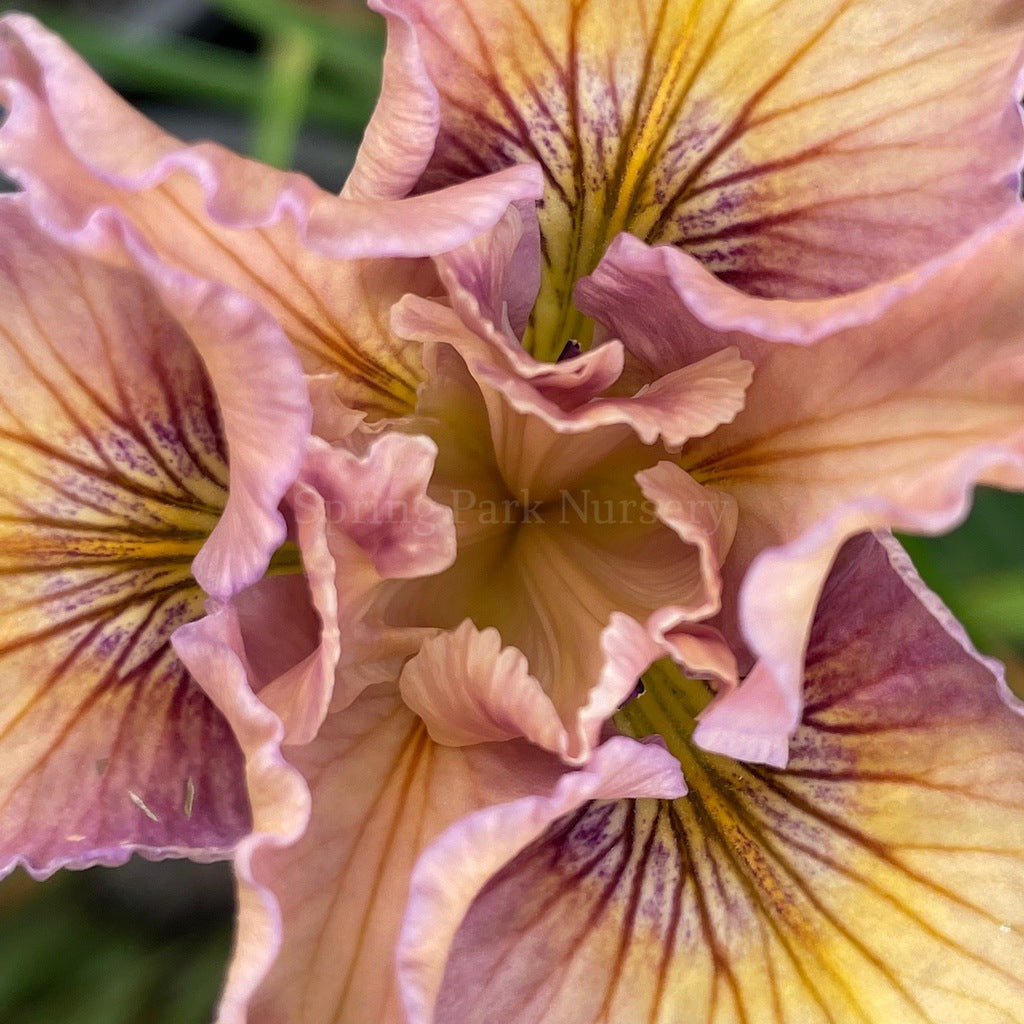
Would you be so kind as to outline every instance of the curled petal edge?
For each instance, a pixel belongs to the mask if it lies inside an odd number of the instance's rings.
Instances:
[[[750,675],[738,688],[721,693],[702,713],[693,740],[706,750],[783,769],[788,761],[788,741],[799,724],[802,712],[803,660],[815,608],[832,561],[844,541],[862,531],[900,529],[925,535],[941,534],[964,521],[970,509],[974,486],[996,478],[1002,487],[1024,488],[1024,431],[1011,444],[986,446],[968,453],[953,465],[935,472],[921,484],[921,489],[938,490],[940,499],[921,509],[879,498],[847,503],[789,544],[762,552],[753,562],[740,590],[740,622],[744,635],[758,659]],[[885,542],[892,563],[939,622],[974,657],[983,660],[1006,686],[1001,666],[975,652],[962,628],[937,596],[928,592],[893,538]],[[786,628],[779,629],[778,595],[784,594],[790,606],[785,618]]]
[[[464,915],[489,878],[545,830],[553,821],[589,800],[650,797],[673,799],[687,792],[678,763],[657,738],[640,741],[614,736],[597,749],[586,768],[564,774],[550,794],[528,797],[475,812],[444,832],[421,856],[412,876],[407,914],[398,942],[397,967],[399,986],[409,1024],[431,1024],[448,951]]]

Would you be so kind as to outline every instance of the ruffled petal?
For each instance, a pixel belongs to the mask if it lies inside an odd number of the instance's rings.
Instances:
[[[687,791],[677,764],[658,742],[638,743],[622,737],[612,737],[596,753],[584,770],[565,774],[548,794],[534,795],[468,815],[447,830],[424,852],[412,876],[409,903],[398,947],[398,971],[408,1024],[431,1024],[451,944],[467,911],[488,880],[514,855],[543,833],[556,819],[594,801],[616,800],[627,794],[633,797],[666,798],[683,795]]]
[[[353,450],[311,439],[305,465],[295,486],[290,503],[303,556],[318,567],[315,583],[333,588],[334,619],[339,630],[339,670],[332,686],[334,708],[344,708],[367,684],[395,679],[403,663],[434,630],[397,626],[381,617],[381,607],[395,582],[434,576],[452,565],[456,552],[453,512],[426,495],[438,449],[429,438],[395,433],[360,438],[364,450]],[[326,616],[326,598],[317,602]]]
[[[322,531],[315,538],[304,538],[302,565],[304,572],[272,575],[234,598],[253,687],[259,692],[260,700],[278,716],[284,728],[284,742],[296,744],[310,741],[316,734],[326,714],[334,692],[335,674],[340,657],[340,630],[338,622],[335,565]]]
[[[229,464],[228,499],[209,539],[195,559],[191,571],[207,593],[224,599],[261,578],[273,554],[287,538],[287,523],[278,508],[299,470],[312,417],[308,393],[295,353],[278,326],[261,307],[217,283],[189,277],[162,264],[144,249],[130,245],[138,264],[168,310],[187,332],[209,375],[223,425]]]
[[[529,232],[522,225],[536,222],[512,207],[496,227],[435,260],[454,312],[412,296],[396,306],[392,319],[399,334],[427,344],[445,341],[461,353],[475,375],[499,391],[518,412],[536,415],[561,433],[580,433],[615,424],[627,425],[648,446],[660,440],[667,449],[677,450],[690,438],[702,436],[733,419],[742,407],[753,368],[734,351],[717,351],[690,365],[668,369],[655,380],[630,381],[622,377],[624,362],[621,344],[613,340],[554,363],[539,361],[524,351],[509,321],[513,290],[540,263]],[[531,304],[536,289],[527,292]]]
[[[221,417],[208,377],[189,339],[142,277],[60,251],[29,219],[21,196],[0,200],[0,281],[5,297],[0,323],[0,474],[4,483],[0,501],[0,763],[0,872],[19,860],[41,875],[63,865],[117,864],[139,849],[151,856],[222,857],[248,829],[249,817],[240,752],[226,722],[197,688],[169,646],[173,631],[202,613],[202,596],[189,567],[217,522],[227,498],[228,471]]]
[[[471,446],[460,456],[456,447],[444,443],[429,493],[454,511],[458,557],[448,571],[389,591],[385,613],[389,621],[425,628],[455,629],[466,619],[498,629],[504,646],[516,647],[526,655],[531,675],[540,681],[573,738],[569,758],[583,757],[593,742],[592,726],[582,726],[578,717],[591,700],[613,708],[630,693],[650,658],[626,675],[612,671],[606,647],[616,612],[642,625],[659,652],[663,638],[680,623],[698,621],[718,610],[718,557],[727,549],[733,520],[731,499],[695,483],[675,466],[635,472],[629,457],[608,469],[600,442],[595,452],[586,447],[591,434],[569,438],[582,458],[596,461],[583,473],[561,447],[566,441],[544,427],[518,442],[511,428],[497,448],[520,454],[566,487],[556,491],[504,490],[500,475],[487,454],[487,415],[476,410],[483,421],[480,434],[470,430]],[[442,390],[446,410],[464,430],[470,414],[462,415],[450,390]],[[557,475],[551,467],[562,465],[568,459],[568,471]],[[493,586],[498,573],[503,586]]]
[[[433,742],[456,747],[523,737],[541,748],[561,755],[567,748],[566,732],[553,705],[537,680],[530,675],[525,656],[515,648],[502,648],[500,634],[492,628],[479,632],[468,618],[456,629],[426,640],[417,654],[405,666],[399,681],[403,702],[422,719]]]
[[[351,397],[391,414],[409,405],[418,382],[416,363],[380,322],[365,328],[376,307],[360,309],[365,277],[375,278],[370,293],[385,291],[396,270],[357,264],[340,269],[337,260],[425,256],[451,249],[497,221],[511,202],[537,196],[540,180],[535,168],[523,167],[446,192],[393,203],[339,198],[324,192],[303,176],[276,171],[211,144],[185,146],[166,135],[117,97],[74,53],[30,18],[10,15],[0,29],[0,98],[10,110],[0,135],[0,165],[26,189],[39,219],[57,236],[115,262],[125,258],[123,234],[152,250],[163,263],[201,279],[217,281],[258,302],[273,316],[313,369],[328,367],[342,375]]]
[[[886,0],[757,3],[644,0],[625,4],[539,0],[497,5],[483,0],[388,0],[377,5],[392,27],[387,68],[416,112],[417,130],[384,150],[380,140],[404,127],[406,109],[392,100],[380,107],[366,156],[392,187],[404,167],[407,183],[429,157],[419,188],[464,181],[525,160],[540,163],[546,181],[541,223],[547,267],[527,344],[541,358],[554,358],[584,328],[570,301],[573,282],[592,270],[617,232],[686,248],[719,275],[749,292],[771,296],[814,297],[857,289],[933,256],[1016,203],[1022,139],[1016,84],[1024,26],[1017,6],[990,0],[966,8],[956,0],[935,0],[895,8]]]
[[[374,1021],[397,1024],[403,1021],[395,978],[395,955],[411,874],[422,851],[445,829],[480,808],[519,802],[499,817],[520,819],[503,842],[523,842],[566,808],[608,787],[611,794],[643,792],[674,795],[682,790],[678,769],[663,747],[620,738],[615,741],[615,771],[564,774],[556,758],[519,740],[458,748],[435,745],[423,723],[403,705],[393,685],[369,688],[343,711],[330,713],[312,743],[280,748],[283,731],[275,716],[260,705],[247,685],[248,660],[232,607],[227,606],[177,634],[179,652],[233,724],[247,753],[254,808],[254,833],[239,850],[240,914],[236,951],[218,1018],[219,1024],[241,1024],[246,1020],[275,1020],[319,1024]],[[469,829],[475,841],[481,839],[480,827]]]
[[[540,285],[542,257],[539,228],[535,203],[520,202],[511,206],[494,227],[477,235],[462,246],[434,258],[451,303],[467,325],[483,335],[492,326],[508,328],[510,335],[509,356],[514,358],[517,352],[526,357],[519,344]],[[523,358],[524,365],[532,361]]]
[[[632,433],[646,446],[660,441],[669,451],[677,451],[689,439],[703,436],[735,418],[744,405],[744,393],[751,380],[752,368],[735,350],[717,352],[696,363],[675,369],[627,396],[607,396],[599,393],[615,385],[623,364],[618,345],[603,345],[574,359],[552,364],[541,363],[522,351],[489,322],[477,320],[475,333],[450,308],[410,294],[395,306],[392,320],[398,334],[424,345],[447,344],[458,350],[487,397],[501,395],[500,408],[495,401],[488,402],[492,420],[511,420],[505,432],[519,434],[530,428],[519,424],[533,421],[546,435],[587,434],[579,442],[560,445],[565,452],[573,452],[580,463],[592,464]],[[546,475],[553,478],[560,472],[579,473],[563,455],[556,468],[549,468]],[[496,409],[509,410],[499,416]]]
[[[786,734],[799,722],[802,654],[817,596],[834,555],[845,539],[865,529],[893,527],[928,534],[948,529],[965,515],[974,483],[991,480],[1005,486],[1024,486],[1024,312],[1019,300],[1024,234],[1024,219],[1019,210],[953,252],[896,281],[847,298],[811,303],[771,303],[747,297],[717,282],[681,253],[621,239],[599,271],[579,289],[584,307],[624,341],[634,362],[653,375],[732,345],[756,367],[743,412],[708,438],[691,442],[682,453],[682,464],[697,480],[733,495],[739,508],[738,529],[725,571],[727,623],[735,622],[739,581],[745,577],[737,611],[745,639],[760,662],[745,686],[709,709],[697,734],[700,740],[736,757],[783,760]]]
[[[669,747],[681,755],[690,793],[683,800],[594,802],[563,818],[494,876],[468,912],[452,947],[434,1015],[415,1019],[437,1024],[469,1024],[497,1020],[511,1024],[595,1024],[608,1021],[813,1024],[843,1021],[927,1021],[933,1024],[1017,1024],[1024,1019],[1024,891],[1020,884],[1024,853],[1024,718],[991,664],[975,654],[960,629],[912,574],[907,562],[868,536],[847,545],[824,593],[809,648],[805,715],[786,771],[744,766],[691,748],[685,737],[686,707],[670,689],[653,686],[635,704],[670,733]]]
[[[302,775],[283,759],[280,746],[285,733],[281,721],[256,697],[251,688],[252,675],[235,610],[231,605],[215,605],[206,617],[180,628],[173,639],[176,652],[229,723],[245,755],[245,776],[252,808],[252,824],[248,835],[239,843],[235,857],[238,903],[235,945],[218,1013],[218,1024],[247,1024],[249,1001],[265,976],[283,942],[281,911],[275,895],[257,877],[263,863],[272,851],[293,845],[305,832],[310,816],[310,794]]]

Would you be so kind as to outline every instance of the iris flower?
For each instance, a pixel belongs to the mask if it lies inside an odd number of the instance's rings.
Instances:
[[[4,511],[3,685],[5,689],[3,859],[36,871],[147,855],[234,856],[240,896],[236,947],[218,1015],[221,1024],[472,1024],[939,1022],[1024,1022],[1024,721],[997,664],[983,657],[917,576],[888,530],[941,532],[964,516],[974,484],[1024,484],[1024,218],[1018,196],[1022,129],[1016,102],[1024,13],[1016,3],[799,2],[379,0],[390,30],[383,97],[341,198],[208,145],[182,148],[121,103],[60,43],[23,17],[0,29],[0,164],[24,189],[3,203]]]

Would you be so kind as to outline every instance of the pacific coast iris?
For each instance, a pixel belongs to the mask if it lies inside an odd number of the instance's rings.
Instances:
[[[220,1024],[587,1024],[1024,1021],[1024,721],[996,663],[984,658],[917,576],[888,530],[939,533],[964,516],[974,484],[1024,484],[1024,220],[1019,197],[1022,130],[1016,99],[1024,14],[1015,3],[799,2],[378,0],[390,28],[382,98],[341,197],[208,145],[183,147],[131,111],[58,41],[22,16],[0,27],[0,165],[24,190],[5,200],[2,444],[6,590],[0,610],[8,794],[0,830],[5,860],[36,871],[147,855],[234,856],[240,893],[236,948],[219,1011]],[[84,764],[93,766],[71,816],[53,793]]]

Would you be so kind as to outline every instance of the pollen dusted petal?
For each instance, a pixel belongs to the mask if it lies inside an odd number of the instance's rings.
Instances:
[[[844,298],[800,303],[767,301],[743,295],[709,277],[694,260],[677,251],[623,240],[581,289],[585,309],[625,343],[630,359],[656,375],[727,346],[736,346],[755,369],[743,412],[731,423],[685,446],[680,461],[696,480],[732,495],[738,506],[738,529],[724,574],[725,628],[732,640],[739,640],[737,625],[760,663],[751,677],[760,693],[727,695],[706,713],[696,736],[723,753],[748,759],[757,748],[777,762],[784,756],[785,737],[800,719],[801,657],[817,597],[833,557],[845,539],[867,529],[892,528],[935,534],[957,523],[965,515],[974,483],[1024,487],[1024,309],[1019,296],[1024,274],[1024,217],[1019,209],[948,254],[894,281]]]
[[[393,339],[374,301],[362,302],[366,276],[376,277],[368,293],[386,288],[388,276],[373,257],[421,257],[452,249],[498,220],[510,202],[539,195],[539,173],[532,167],[511,168],[492,179],[471,182],[453,191],[393,203],[334,197],[303,176],[276,171],[211,144],[187,146],[160,131],[110,90],[74,52],[28,17],[10,15],[0,26],[0,97],[10,112],[0,134],[0,155],[6,172],[23,185],[40,217],[70,241],[110,260],[125,260],[123,232],[142,240],[168,265],[204,279],[215,280],[258,302],[272,315],[299,350],[310,370],[335,369],[347,383],[347,398],[378,412],[401,413],[411,404],[420,375],[414,351]],[[338,260],[358,261],[340,269]]]
[[[0,328],[0,575],[3,579],[0,613],[0,872],[20,860],[41,875],[65,864],[122,863],[136,848],[152,855],[225,855],[250,825],[241,754],[227,724],[191,679],[168,645],[175,628],[202,614],[202,597],[189,566],[218,520],[226,499],[228,472],[220,417],[207,375],[189,340],[140,276],[72,256],[56,246],[30,222],[21,196],[0,201],[0,288],[5,296]]]
[[[913,574],[906,559],[866,535],[845,547],[824,594],[809,647],[806,708],[787,771],[745,766],[695,750],[685,739],[684,712],[672,693],[652,686],[637,702],[660,724],[680,722],[668,745],[681,755],[689,792],[683,799],[592,803],[567,816],[497,874],[472,906],[454,942],[432,1024],[618,1024],[623,1021],[700,1024],[772,1021],[781,1024],[848,1024],[871,1021],[1014,1024],[1024,1021],[1024,887],[1024,717],[990,664],[973,652],[963,634]]]
[[[813,297],[854,290],[937,254],[1016,202],[1022,137],[1015,82],[1024,32],[1024,16],[1014,2],[987,0],[966,7],[958,0],[894,3],[889,0],[776,0],[514,0],[388,0],[378,5],[393,27],[387,62],[417,112],[418,130],[394,147],[390,162],[380,144],[391,118],[399,129],[407,114],[394,103],[382,104],[366,155],[393,185],[399,158],[418,168],[433,147],[420,189],[461,181],[522,161],[536,161],[544,170],[544,280],[527,344],[541,358],[553,358],[582,325],[570,302],[573,283],[593,269],[614,235],[626,230],[648,242],[677,244],[744,291],[767,296]],[[413,139],[422,145],[418,157],[407,152]],[[436,143],[427,125],[440,123]]]

